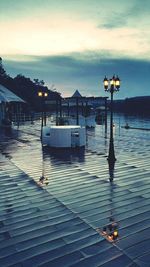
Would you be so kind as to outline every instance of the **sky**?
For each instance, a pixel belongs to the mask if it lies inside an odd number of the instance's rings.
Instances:
[[[10,76],[14,77],[18,74],[21,74],[32,79],[37,78],[44,81],[48,87],[61,93],[62,96],[71,96],[77,88],[82,96],[110,96],[103,90],[103,80],[105,75],[110,79],[114,74],[119,76],[121,83],[120,91],[115,94],[115,99],[123,99],[129,97],[149,95],[150,73],[150,15],[149,17],[150,4],[150,0],[54,0],[0,0],[0,29],[1,35],[0,50],[4,68]]]

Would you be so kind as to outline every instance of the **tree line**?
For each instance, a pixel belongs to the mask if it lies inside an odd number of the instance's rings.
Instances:
[[[150,115],[150,96],[139,96],[135,97],[127,98],[123,100],[114,100],[114,111],[119,112],[127,113],[132,114],[145,114]]]
[[[35,110],[36,111],[40,111],[42,107],[42,99],[38,96],[38,92],[40,91],[48,93],[47,101],[48,100],[59,100],[61,97],[59,92],[55,91],[55,92],[47,87],[44,82],[43,80],[40,80],[36,78],[32,80],[28,77],[23,76],[25,75],[19,74],[13,78],[7,73],[3,66],[2,58],[0,56],[0,84],[4,86],[28,103],[31,109]]]

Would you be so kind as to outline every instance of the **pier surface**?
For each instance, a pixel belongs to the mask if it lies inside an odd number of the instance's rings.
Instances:
[[[136,266],[146,267],[150,266],[150,169],[149,161],[150,143],[149,132],[123,129],[115,129],[115,149],[117,160],[113,174],[114,178],[113,182],[109,181],[110,175],[106,158],[109,144],[109,135],[105,136],[103,126],[97,126],[95,130],[87,130],[87,145],[85,150],[51,150],[41,147],[40,138],[40,124],[31,125],[21,125],[12,136],[2,136],[0,144],[0,241],[0,267],[34,267],[38,266],[45,267],[64,267],[68,266],[85,267],[97,267]],[[115,242],[110,242],[97,231],[110,223],[111,219],[117,223],[119,236]],[[42,175],[44,179],[40,180]]]

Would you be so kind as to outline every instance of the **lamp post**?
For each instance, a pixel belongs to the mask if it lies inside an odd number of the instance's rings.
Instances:
[[[114,92],[115,92],[119,91],[120,85],[120,80],[118,76],[113,76],[109,81],[105,75],[105,77],[103,81],[105,91],[110,92],[111,96],[110,111],[110,137],[109,150],[108,161],[110,168],[114,166],[115,161],[116,161],[114,148],[113,135],[113,96]]]
[[[79,125],[79,99],[80,98],[76,97],[76,125]]]
[[[48,95],[48,93],[47,92],[39,91],[38,94],[39,98],[40,96],[42,100],[42,113],[41,128],[41,142],[42,140],[42,136],[43,126],[46,126],[46,116],[45,103],[45,99]]]

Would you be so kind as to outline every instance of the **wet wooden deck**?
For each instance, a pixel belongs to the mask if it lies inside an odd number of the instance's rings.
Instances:
[[[42,150],[39,138],[40,134],[39,125],[25,125],[20,127],[18,134],[14,138],[5,138],[1,143],[0,167],[1,171],[0,188],[1,209],[0,214],[0,266],[24,266],[50,266],[74,266],[79,267],[86,266],[101,266],[105,267],[118,266],[149,266],[150,258],[150,175],[149,154],[150,150],[149,137],[149,132],[120,130],[115,132],[115,148],[117,160],[114,173],[114,181],[110,184],[109,177],[109,172],[106,158],[108,149],[109,138],[104,138],[104,130],[101,126],[97,126],[95,131],[88,131],[87,146],[85,150],[63,151]],[[119,237],[115,243],[108,242],[104,236],[99,235],[96,229],[101,228],[109,224],[111,218],[118,223]],[[44,184],[40,184],[39,179],[43,173],[46,179]]]

